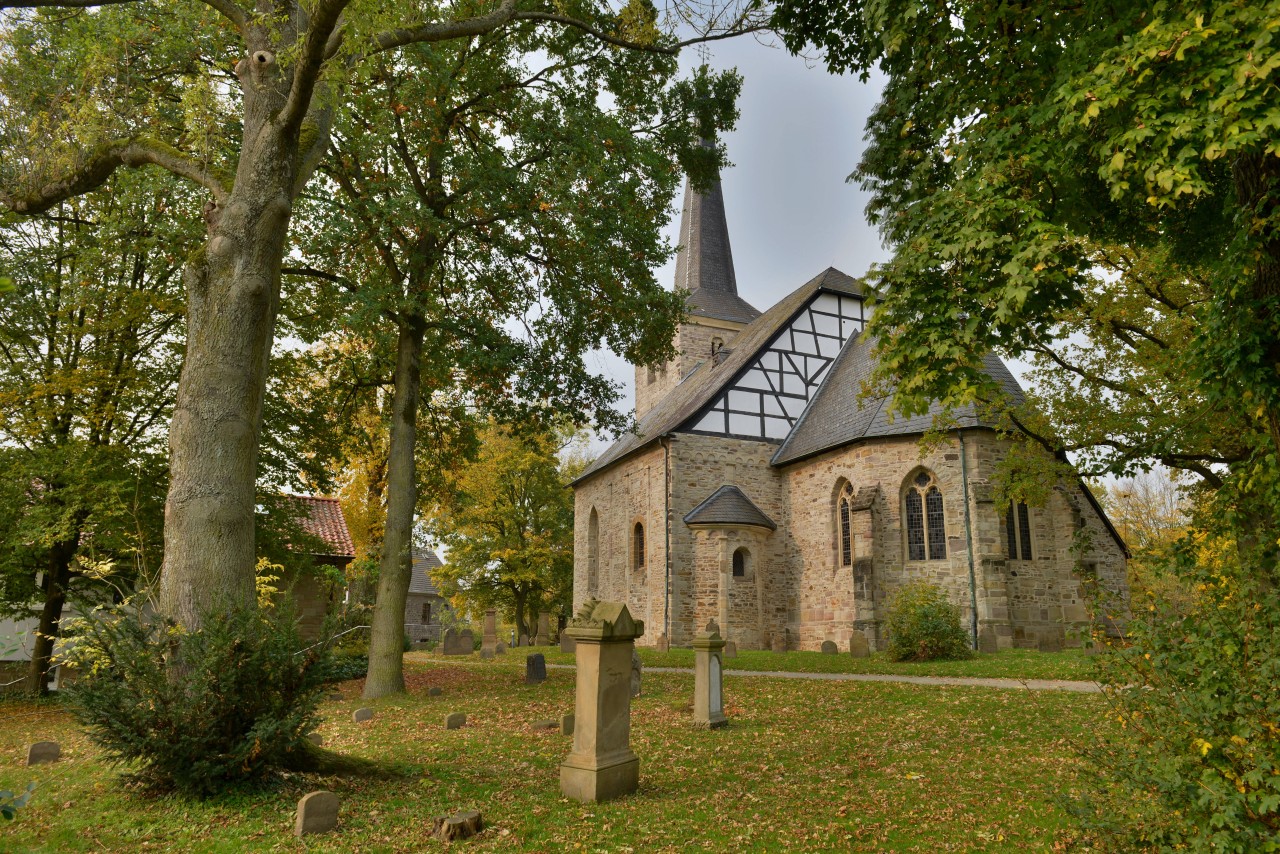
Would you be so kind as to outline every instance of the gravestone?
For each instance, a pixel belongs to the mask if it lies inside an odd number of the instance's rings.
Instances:
[[[27,752],[27,765],[30,766],[57,762],[60,758],[60,745],[53,741],[39,741],[29,745]]]
[[[472,810],[457,813],[451,816],[438,816],[433,819],[432,835],[443,842],[467,838],[474,835],[483,829],[483,822],[479,811]]]
[[[374,716],[373,710],[369,708],[361,708],[353,711],[353,721],[357,722],[357,723],[369,720]]]
[[[445,725],[447,730],[455,730],[460,728],[466,724],[467,717],[465,713],[460,712],[456,712],[448,715],[445,720]]]
[[[495,648],[495,653],[499,655],[505,654],[507,650],[507,647],[505,643],[501,641],[498,641]]]
[[[555,720],[549,719],[535,720],[531,725],[531,728],[535,730],[552,730],[557,729],[559,725]]]
[[[658,652],[669,652],[669,639],[665,633],[659,635],[656,641],[655,647]]]
[[[570,736],[574,734],[575,724],[575,716],[572,712],[561,716],[560,727],[560,731],[562,735]]]
[[[706,630],[695,637],[692,643],[695,654],[695,691],[693,717],[695,726],[712,729],[727,726],[727,720],[723,712],[723,664],[721,655],[726,643],[720,636],[718,626],[714,620],[708,623]]]
[[[642,676],[643,666],[637,650],[632,649],[630,690],[632,698],[641,696],[642,684]]]
[[[470,629],[457,630],[451,628],[445,632],[443,642],[443,655],[469,655],[474,652],[474,636]]]
[[[518,646],[523,647],[528,647],[531,645],[529,636],[526,634],[521,634],[518,642]]]
[[[326,791],[315,791],[306,795],[298,802],[294,832],[297,837],[310,834],[323,833],[333,830],[338,824],[339,799],[336,794]]]
[[[786,652],[788,647],[787,638],[787,629],[781,631],[774,634],[771,640],[771,647],[773,652],[778,653]]]
[[[635,639],[644,633],[643,621],[634,620],[623,603],[602,603],[592,599],[585,603],[566,629],[577,642],[577,658],[573,748],[560,766],[561,792],[568,797],[581,802],[605,801],[632,793],[638,788],[639,760],[630,749],[630,689],[628,670]]]
[[[726,641],[722,656],[727,659],[730,658],[736,658],[738,655],[738,651],[736,641]]]
[[[576,648],[575,640],[566,632],[562,630],[560,637],[560,651],[563,653],[574,653]]]
[[[869,644],[865,634],[861,631],[855,630],[850,638],[850,655],[855,658],[866,658],[870,656]]]
[[[994,653],[998,651],[998,643],[995,631],[993,627],[988,625],[981,628],[978,635],[978,648],[980,652],[987,653]]]
[[[335,692],[330,693],[327,698],[331,701],[340,701],[344,699],[344,695],[340,692]]]
[[[313,744],[316,746],[323,746],[323,742],[324,740],[322,735],[313,731],[312,733],[307,734],[306,738]]]
[[[545,646],[550,645],[549,613],[539,613],[537,632],[535,640],[535,645],[540,646]]]
[[[433,697],[442,695],[443,691],[441,687],[437,686],[433,686],[428,689],[428,696]]]
[[[822,654],[829,655],[836,655],[838,652],[838,646],[834,641],[826,640],[821,645],[820,650]]]
[[[499,643],[496,632],[496,609],[487,609],[485,613],[483,626],[482,645],[481,649],[482,657],[490,658],[495,654],[497,645]]]
[[[540,684],[547,679],[545,656],[541,653],[536,653],[526,656],[526,672],[525,683],[531,685]]]
[[[1050,630],[1049,632],[1041,636],[1039,642],[1039,650],[1043,652],[1061,652],[1064,647],[1064,639],[1063,634],[1059,631]]]

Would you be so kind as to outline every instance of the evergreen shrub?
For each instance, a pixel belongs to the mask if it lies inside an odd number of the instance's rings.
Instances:
[[[926,661],[940,659],[961,659],[971,656],[969,635],[962,629],[959,609],[948,601],[944,593],[938,586],[918,581],[905,584],[894,597],[888,611],[888,625],[889,635],[888,654],[894,661]]]
[[[313,729],[324,683],[333,669],[326,644],[303,650],[290,608],[232,608],[205,615],[200,631],[189,631],[128,607],[98,612],[83,622],[72,656],[84,675],[68,693],[70,709],[111,763],[127,770],[131,778],[148,786],[200,798],[264,778],[272,769],[302,757],[304,735]]]

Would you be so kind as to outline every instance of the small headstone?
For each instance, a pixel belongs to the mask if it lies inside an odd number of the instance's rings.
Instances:
[[[632,698],[641,696],[642,674],[643,665],[637,651],[633,647],[632,651],[631,670],[630,689]]]
[[[772,651],[776,653],[782,653],[787,651],[787,637],[785,629],[781,632],[776,633],[772,636],[771,643]]]
[[[328,699],[331,701],[340,701],[344,699],[344,695],[339,692],[333,692],[328,695]]]
[[[556,721],[548,719],[534,721],[531,725],[531,728],[535,730],[555,730],[558,726]]]
[[[493,650],[482,648],[481,652],[481,656],[482,660],[488,660],[492,659],[496,656]]]
[[[374,715],[373,710],[367,707],[355,710],[353,714],[353,721],[358,723],[370,720]]]
[[[295,836],[327,832],[333,830],[338,824],[339,799],[336,794],[326,791],[315,791],[304,796],[298,803],[294,830]]]
[[[505,643],[501,641],[498,641],[495,647],[495,653],[499,655],[505,654],[507,650],[507,647]]]
[[[658,652],[669,652],[669,639],[665,633],[659,635],[656,641],[655,647]]]
[[[451,628],[445,632],[443,642],[443,655],[469,655],[474,652],[474,637],[470,629],[457,630]]]
[[[541,653],[536,653],[526,656],[526,684],[539,684],[546,680],[547,676],[546,669],[545,656]]]
[[[433,697],[442,695],[443,691],[441,687],[437,686],[433,686],[428,689],[428,696]]]
[[[322,735],[313,731],[312,733],[307,734],[306,738],[313,744],[316,746],[323,746],[324,739]]]
[[[574,653],[576,650],[576,640],[566,632],[561,632],[560,639],[560,651],[563,653]]]
[[[850,638],[850,655],[855,658],[866,658],[870,656],[869,644],[865,635],[862,631],[855,630]]]
[[[834,641],[826,640],[821,645],[820,650],[822,654],[831,655],[836,655],[838,652],[838,646]]]
[[[562,735],[571,736],[574,732],[576,718],[574,713],[569,713],[561,716],[560,727],[560,731]]]
[[[526,634],[521,634],[518,642],[518,646],[523,647],[527,647],[531,645],[529,636]]]
[[[448,842],[458,839],[464,839],[474,835],[484,828],[481,814],[477,811],[472,810],[457,813],[451,816],[438,816],[433,819],[433,827],[432,834],[441,841]]]
[[[27,753],[27,766],[58,762],[60,758],[60,745],[53,741],[40,741],[29,745]]]
[[[451,730],[459,729],[466,724],[466,714],[461,712],[450,713],[446,718],[445,723],[446,729]]]
[[[735,641],[727,641],[722,654],[726,658],[735,658],[739,655]]]
[[[546,646],[550,644],[550,636],[549,615],[545,613],[540,613],[538,621],[537,634],[535,640],[535,645],[540,646]]]
[[[993,627],[989,626],[984,626],[979,630],[978,639],[978,648],[980,652],[987,653],[994,653],[998,651],[998,644],[996,634]]]

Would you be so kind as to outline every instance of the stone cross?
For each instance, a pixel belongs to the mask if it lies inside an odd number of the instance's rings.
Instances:
[[[718,625],[712,620],[703,632],[696,636],[692,642],[695,653],[695,689],[693,720],[696,726],[712,729],[727,726],[727,719],[723,712],[723,667],[722,652],[727,642],[720,637]]]
[[[561,792],[568,797],[581,802],[605,801],[632,793],[639,787],[639,760],[630,749],[630,666],[635,639],[643,634],[643,622],[633,619],[624,604],[588,600],[565,630],[576,640],[576,691],[573,748],[560,767]]]
[[[489,657],[496,653],[496,648],[498,643],[498,639],[496,633],[496,613],[495,609],[486,609],[484,618],[482,642],[482,655],[487,652]]]

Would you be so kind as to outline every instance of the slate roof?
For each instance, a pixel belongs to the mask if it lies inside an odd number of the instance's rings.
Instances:
[[[330,550],[324,554],[328,556],[354,558],[355,550],[346,522],[341,510],[338,499],[320,496],[288,495],[284,497],[295,504],[298,524],[308,533],[322,540]]]
[[[773,465],[782,465],[867,438],[924,434],[934,425],[934,417],[944,411],[937,403],[932,404],[927,413],[909,418],[898,417],[891,420],[888,413],[892,396],[892,389],[884,396],[859,400],[862,384],[869,376],[874,366],[872,351],[875,341],[867,336],[861,335],[847,343],[833,364],[829,373],[790,434],[771,460]],[[1023,401],[1023,392],[1015,379],[997,356],[988,353],[983,360],[983,370],[1016,402]],[[959,427],[995,427],[994,423],[983,419],[972,405],[952,410],[952,420]]]
[[[713,402],[722,390],[750,367],[760,353],[773,339],[806,305],[819,290],[862,296],[855,281],[842,272],[829,268],[784,298],[738,333],[731,342],[732,352],[718,364],[711,361],[702,362],[640,420],[634,432],[624,435],[582,473],[573,483],[579,483],[620,460],[642,449],[668,433],[689,428],[704,407]]]
[[[430,577],[430,572],[434,569],[442,566],[442,562],[434,552],[429,550],[414,549],[408,593],[422,594],[440,596],[439,592]]]
[[[777,530],[777,524],[762,511],[736,486],[726,485],[721,487],[684,517],[685,524],[697,524],[764,527],[773,530]]]

